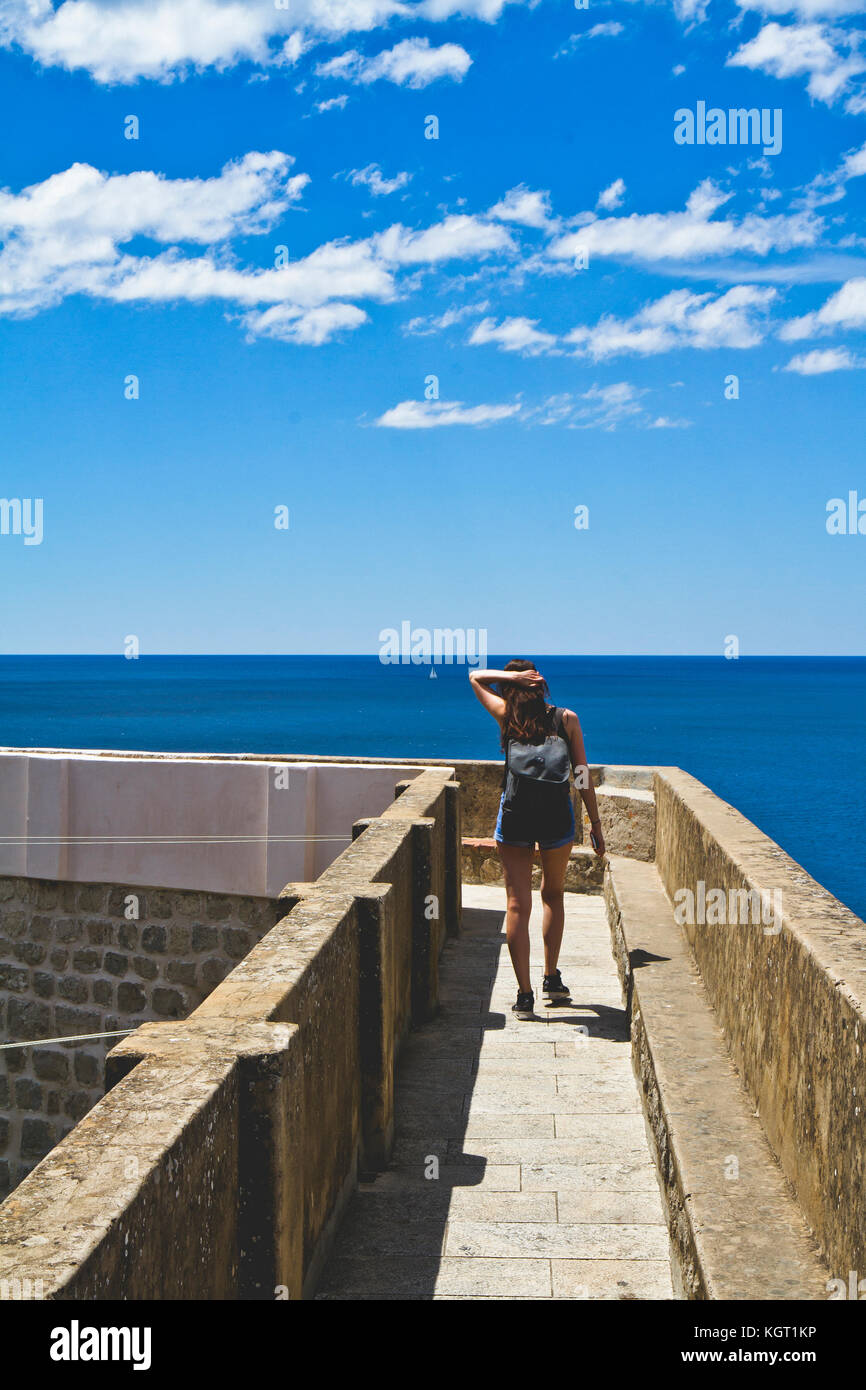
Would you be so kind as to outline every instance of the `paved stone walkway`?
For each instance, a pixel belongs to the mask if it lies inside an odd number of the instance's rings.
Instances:
[[[654,1166],[651,1162],[602,898],[594,895],[566,895],[566,931],[560,966],[574,1004],[549,1009],[541,1000],[541,902],[535,894],[531,927],[537,1022],[518,1022],[509,1011],[517,994],[504,935],[502,888],[464,885],[464,933],[446,946],[442,959],[442,1011],[432,1023],[412,1033],[401,1055],[397,1084],[397,1136],[391,1169],[356,1192],[341,1228],[317,1296],[321,1299],[672,1299],[668,1240]]]

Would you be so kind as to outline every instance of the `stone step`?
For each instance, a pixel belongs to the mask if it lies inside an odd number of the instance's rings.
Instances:
[[[481,885],[503,884],[502,869],[494,838],[465,837],[462,842],[462,875],[464,884]],[[602,885],[604,863],[591,848],[578,844],[573,847],[566,873],[566,891],[578,893],[597,893]],[[532,884],[533,888],[539,887],[541,876],[541,856],[537,850],[534,855]]]

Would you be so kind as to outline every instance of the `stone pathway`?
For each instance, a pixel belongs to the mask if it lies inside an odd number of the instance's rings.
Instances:
[[[672,1299],[668,1238],[654,1166],[650,1158],[603,902],[599,896],[566,894],[566,931],[560,965],[574,1004],[548,1009],[541,1000],[541,902],[535,893],[531,926],[537,1022],[518,1022],[510,1012],[517,993],[504,936],[502,888],[465,885],[463,935],[446,946],[441,965],[441,1012],[433,1022],[411,1034],[401,1055],[397,1081],[397,1136],[391,1168],[354,1195],[317,1294],[319,1299],[607,1299]]]

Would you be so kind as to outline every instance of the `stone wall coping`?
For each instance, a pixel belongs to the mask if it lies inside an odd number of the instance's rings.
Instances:
[[[650,803],[654,801],[654,791],[642,788],[629,786],[621,786],[603,782],[595,788],[597,797],[618,797]]]
[[[705,848],[714,845],[753,891],[772,893],[776,888],[782,891],[780,923],[795,933],[823,971],[828,973],[862,1013],[866,1010],[866,924],[750,820],[691,775],[677,768],[656,768],[656,774],[699,821]],[[674,885],[665,882],[669,894]]]
[[[255,762],[269,765],[275,762],[305,763],[310,765],[345,764],[360,764],[371,767],[385,767],[392,766],[423,770],[430,767],[452,767],[486,765],[502,768],[502,758],[419,758],[415,756],[374,756],[349,754],[285,753],[246,752],[242,753],[91,749],[0,746],[0,754],[91,759],[146,759],[189,762]],[[651,775],[654,765],[627,765],[590,763],[590,771],[644,772]]]

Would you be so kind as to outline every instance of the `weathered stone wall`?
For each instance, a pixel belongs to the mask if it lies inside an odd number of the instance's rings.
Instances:
[[[303,1278],[309,1286],[309,1273],[318,1269],[320,1245],[325,1242],[354,1184],[361,1133],[362,1082],[360,1060],[360,937],[357,907],[351,895],[324,892],[298,902],[193,1015],[195,1022],[215,1023],[230,1019],[236,1027],[252,1026],[259,1022],[297,1024],[300,1048],[301,1106],[305,1118],[299,1148]],[[134,1037],[118,1047],[118,1054],[139,1055]]]
[[[607,852],[645,861],[653,861],[656,850],[656,815],[653,791],[631,786],[627,787],[609,786],[603,782],[597,789],[597,801]],[[581,801],[581,816],[583,824],[583,843],[589,844],[591,825],[585,808]]]
[[[180,1019],[191,1013],[275,922],[279,911],[271,900],[210,893],[127,888],[119,885],[61,883],[0,877],[0,1041],[5,1043],[135,1028],[143,1020]],[[104,1058],[116,1039],[0,1050],[0,1201],[104,1094]]]
[[[385,815],[370,823],[346,852],[348,869],[312,884],[297,885],[267,905],[277,921],[186,1020],[146,1023],[112,1050],[105,1065],[109,1091],[0,1206],[0,1288],[39,1284],[46,1299],[273,1298],[277,1289],[294,1299],[312,1291],[336,1223],[356,1181],[359,1154],[367,1164],[385,1165],[393,1128],[393,1063],[409,1010],[436,1008],[439,948],[446,934],[459,930],[459,792],[449,767],[421,772]],[[442,906],[438,919],[420,911],[433,898]]]
[[[471,884],[496,884],[504,886],[502,864],[493,839],[468,839],[463,840],[463,882]],[[604,859],[598,857],[592,849],[583,845],[577,845],[572,849],[566,871],[565,891],[577,893],[599,893],[602,887],[604,872]],[[532,889],[540,889],[542,874],[541,854],[536,850],[533,857],[532,878]]]
[[[300,1232],[294,1216],[299,1191],[298,1136],[303,1127],[298,1030],[284,1025],[187,1022],[180,1024],[144,1024],[136,1038],[138,1063],[0,1207],[0,1298],[10,1297],[3,1289],[30,1289],[34,1297],[65,1300],[124,1299],[228,1299],[239,1296],[274,1297],[274,1285],[282,1281],[295,1297],[300,1277]],[[130,1064],[122,1057],[116,1075]]]
[[[684,923],[694,956],[735,1063],[756,1104],[763,1128],[835,1277],[847,1280],[849,1271],[866,1269],[866,925],[735,809],[680,769],[656,770],[657,866],[670,899],[688,889],[697,901],[698,889],[763,893],[770,912],[741,922],[738,902],[734,920]]]

